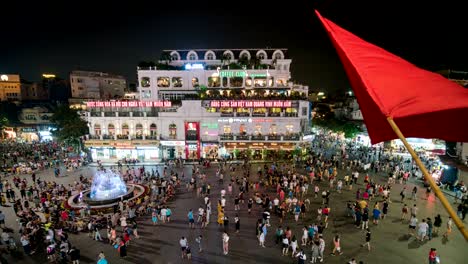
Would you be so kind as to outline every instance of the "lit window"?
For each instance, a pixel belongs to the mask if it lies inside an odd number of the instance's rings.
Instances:
[[[182,87],[183,85],[183,81],[182,77],[173,77],[172,79],[173,87]]]
[[[262,126],[258,124],[256,125],[255,126],[255,134],[257,135],[261,135],[262,133]]]
[[[194,87],[198,87],[199,86],[199,82],[198,78],[194,77],[192,79],[192,86]]]
[[[150,78],[148,77],[142,77],[141,80],[141,87],[150,87]]]
[[[170,85],[170,78],[168,77],[158,77],[157,80],[157,86],[160,87],[169,87]]]
[[[208,77],[208,87],[220,87],[220,78],[218,77]]]
[[[223,128],[224,134],[231,134],[232,130],[231,132],[231,126],[229,125],[225,125]]]

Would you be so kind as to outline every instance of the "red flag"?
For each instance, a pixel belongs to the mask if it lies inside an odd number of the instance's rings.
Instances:
[[[360,106],[369,135],[373,144],[398,138],[387,121],[387,117],[392,117],[405,137],[432,138],[437,138],[449,141],[468,142],[468,90],[457,84],[437,74],[421,69],[399,57],[381,48],[363,40],[323,17],[316,11],[317,15],[324,26],[340,58]]]

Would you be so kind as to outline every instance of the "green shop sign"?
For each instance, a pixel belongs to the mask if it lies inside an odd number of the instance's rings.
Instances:
[[[220,77],[229,77],[227,78],[234,77],[246,77],[246,76],[254,78],[266,78],[268,74],[264,73],[256,73],[248,74],[244,71],[221,71],[220,73]]]

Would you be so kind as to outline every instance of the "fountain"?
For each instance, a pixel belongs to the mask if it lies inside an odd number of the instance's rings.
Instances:
[[[122,179],[120,175],[110,170],[100,170],[95,174],[91,188],[90,197],[91,200],[99,201],[112,199],[121,197],[127,193],[127,187]]]
[[[115,171],[107,169],[103,169],[96,172],[93,178],[91,189],[71,196],[68,200],[68,205],[73,209],[77,209],[90,206],[93,209],[100,209],[110,207],[122,200],[132,200],[137,198],[144,194],[145,189],[142,185],[134,184],[126,184],[118,173]]]

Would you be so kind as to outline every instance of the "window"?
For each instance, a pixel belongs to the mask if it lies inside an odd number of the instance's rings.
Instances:
[[[182,87],[183,85],[183,81],[182,77],[173,77],[172,80],[173,87]]]
[[[282,54],[279,52],[275,53],[275,54],[274,58],[278,60],[282,59]]]
[[[255,78],[254,81],[254,87],[266,87],[267,81],[267,79],[265,78]]]
[[[262,126],[258,124],[256,125],[255,126],[255,135],[261,135],[262,133]]]
[[[230,86],[233,87],[242,87],[243,85],[243,78],[241,77],[231,77],[230,80]]]
[[[136,135],[142,135],[143,133],[143,125],[141,124],[137,124],[135,127]]]
[[[156,136],[157,132],[157,128],[156,124],[152,123],[150,126],[150,136]]]
[[[208,77],[208,87],[220,87],[220,78],[218,77]]]
[[[99,135],[97,136],[101,135],[101,126],[99,124],[95,124],[94,127],[94,131],[95,135]]]
[[[227,77],[223,77],[222,81],[223,83],[223,87],[228,87],[228,78]]]
[[[270,126],[269,133],[272,135],[276,135],[277,133],[277,125],[275,124],[271,124]]]
[[[207,60],[214,60],[214,56],[213,53],[209,52],[211,53],[208,53],[207,58]]]
[[[283,79],[277,79],[276,82],[277,86],[284,86],[282,87],[286,86],[286,81]]]
[[[258,57],[258,59],[262,60],[266,58],[264,57],[266,57],[264,53],[259,53],[257,57]]]
[[[192,79],[192,86],[195,87],[199,87],[199,82],[198,78],[194,77]]]
[[[247,77],[245,82],[245,86],[247,87],[251,87],[252,85],[252,78],[251,77]]]
[[[151,98],[151,90],[142,90],[141,95],[142,93],[142,98]]]
[[[268,85],[269,87],[273,87],[274,85],[274,77],[270,77],[268,80]]]
[[[302,107],[302,116],[306,116],[307,114],[307,107]]]
[[[245,135],[247,132],[245,124],[240,124],[239,129],[239,134],[241,135]]]
[[[288,66],[286,64],[283,66],[283,70],[286,71],[288,70]]]
[[[157,86],[160,87],[169,87],[170,85],[170,78],[168,77],[158,77],[157,80]]]
[[[226,134],[231,134],[232,133],[231,128],[231,126],[229,125],[224,125],[223,130],[225,135]]]
[[[190,54],[189,56],[189,60],[193,61],[196,60],[196,55],[194,54]]]
[[[76,79],[78,83],[82,83],[84,81],[82,79],[78,78]]]
[[[113,124],[109,124],[108,127],[108,134],[110,135],[114,135],[115,133],[115,126]]]
[[[174,61],[178,61],[179,59],[179,58],[178,54],[175,53],[171,55],[171,60]]]
[[[141,80],[141,87],[150,87],[150,78],[148,77],[142,77]]]
[[[174,124],[170,124],[169,127],[169,137],[172,139],[176,139],[177,137],[177,126]]]
[[[124,135],[128,135],[129,133],[129,125],[127,124],[123,124],[122,127],[122,133],[120,134]]]
[[[294,132],[293,131],[294,126],[291,124],[289,124],[285,126],[286,130],[286,134],[290,134]]]

